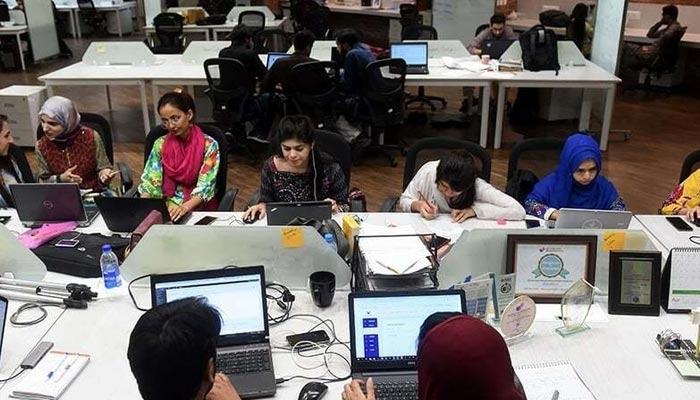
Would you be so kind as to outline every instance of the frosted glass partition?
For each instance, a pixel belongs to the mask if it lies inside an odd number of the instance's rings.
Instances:
[[[127,280],[148,274],[203,270],[221,268],[228,265],[246,266],[251,265],[265,265],[266,279],[282,283],[292,289],[306,289],[308,276],[315,271],[330,271],[336,275],[336,287],[347,286],[350,280],[350,271],[348,265],[326,244],[318,233],[311,227],[300,227],[303,238],[303,246],[292,248],[283,246],[282,232],[286,227],[249,227],[156,225],[151,228],[122,265],[122,273]]]
[[[231,45],[230,41],[192,41],[188,46],[182,55],[182,61],[186,63],[199,64],[203,64],[204,60],[211,58],[217,58],[220,50]]]
[[[120,65],[147,66],[155,64],[156,60],[155,56],[143,42],[92,42],[84,54],[82,60],[84,63],[94,65]]]
[[[597,235],[597,245],[595,285],[607,293],[609,276],[609,251],[603,249],[603,236],[610,232],[625,232],[625,243],[624,248],[628,250],[657,250],[644,232],[640,230],[592,230],[570,229],[536,229],[486,230],[476,229],[469,232],[465,231],[442,261],[438,275],[440,288],[446,288],[458,282],[462,282],[467,275],[479,275],[486,272],[505,273],[507,260],[507,235],[551,235],[555,236],[568,235]]]
[[[11,273],[14,278],[18,279],[36,281],[42,281],[46,273],[46,268],[43,262],[31,251],[22,244],[13,233],[8,230],[5,226],[0,225],[0,275],[5,276],[6,273]]]
[[[244,11],[259,11],[266,15],[265,16],[266,21],[276,20],[275,14],[266,6],[234,6],[230,11],[227,16],[227,20],[238,23],[239,14]]]

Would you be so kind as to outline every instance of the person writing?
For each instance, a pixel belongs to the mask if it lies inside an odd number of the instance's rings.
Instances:
[[[500,13],[495,13],[490,19],[489,27],[481,31],[472,41],[468,47],[469,53],[473,55],[481,55],[484,43],[488,41],[499,40],[516,40],[518,37],[509,26],[506,25],[506,19],[504,15]]]
[[[501,217],[511,220],[522,220],[525,215],[525,210],[516,200],[495,188],[482,179],[477,177],[477,172],[471,160],[455,155],[450,155],[440,160],[427,162],[420,168],[402,194],[399,200],[399,210],[405,212],[417,212],[427,219],[433,219],[440,213],[449,213],[453,222],[461,223],[469,218],[475,217],[481,219],[494,219]]]
[[[13,138],[8,121],[8,117],[0,113],[0,208],[14,207],[14,202],[9,187],[10,184],[25,183],[30,183],[34,182],[31,170],[29,166],[24,158],[15,157],[15,154],[22,153],[21,149],[13,145]]]
[[[39,113],[41,128],[44,134],[37,142],[36,151],[39,173],[39,181],[43,183],[77,183],[81,189],[87,189],[95,191],[102,191],[120,171],[113,169],[107,157],[104,145],[100,134],[91,128],[80,124],[81,117],[74,103],[65,97],[52,96],[42,106]]]
[[[525,208],[528,214],[547,220],[556,220],[559,215],[558,208],[570,208],[600,210],[626,210],[626,205],[611,182],[601,175],[602,165],[601,153],[598,145],[594,139],[584,134],[578,133],[568,137],[560,154],[560,160],[556,170],[537,183],[532,191],[525,199]]]
[[[666,200],[662,203],[661,214],[669,215],[671,214],[680,215],[685,215],[689,220],[694,221],[700,218],[700,170],[696,170],[691,174],[673,190]]]
[[[261,176],[260,198],[258,203],[248,208],[243,215],[244,220],[261,218],[265,216],[265,203],[272,202],[328,201],[332,203],[332,209],[334,213],[349,210],[347,185],[344,174],[339,164],[329,155],[314,147],[313,123],[307,116],[299,115],[286,116],[280,121],[277,135],[276,154],[271,157],[264,163]]]
[[[194,210],[217,210],[219,200],[215,197],[216,191],[216,178],[220,165],[219,146],[215,139],[205,134],[195,122],[195,107],[193,98],[186,93],[168,92],[160,98],[157,108],[162,121],[163,128],[167,129],[167,134],[156,139],[143,171],[138,191],[141,197],[165,198],[171,219],[176,221]]]

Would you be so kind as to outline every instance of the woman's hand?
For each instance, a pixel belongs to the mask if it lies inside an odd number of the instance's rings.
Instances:
[[[215,376],[214,384],[206,396],[206,400],[240,400],[240,397],[230,381],[227,375],[218,372]]]
[[[335,214],[339,212],[340,210],[338,206],[336,201],[330,198],[327,198],[323,200],[331,203],[332,211],[333,214]]]
[[[551,213],[549,217],[549,220],[557,220],[559,216],[559,210],[556,210]]]
[[[106,168],[99,171],[99,178],[100,182],[104,185],[108,185],[111,181],[113,177],[119,174],[121,172],[118,170],[114,170],[110,168]]]
[[[364,383],[360,380],[353,380],[350,384],[345,384],[343,393],[342,394],[342,400],[375,400],[374,385],[372,378],[369,378],[366,383],[366,388],[367,396],[362,392],[361,383]]]
[[[257,220],[263,218],[265,215],[265,203],[259,203],[250,207],[244,212],[243,216],[243,220]]]
[[[700,206],[696,207],[688,208],[683,208],[679,210],[679,214],[681,215],[685,215],[688,219],[690,221],[694,221],[698,219],[700,219]]]
[[[476,216],[475,211],[470,207],[464,209],[455,209],[451,210],[451,220],[455,223],[459,223],[463,222],[468,219]]]
[[[171,220],[175,222],[189,213],[191,210],[187,204],[177,205],[169,203],[167,205]]]
[[[77,167],[77,165],[73,165],[75,166],[70,167],[59,176],[60,182],[65,183],[75,183],[79,184],[82,182],[82,178],[78,175],[74,174],[73,172]]]
[[[431,220],[435,218],[438,213],[438,209],[436,205],[427,201],[423,200],[417,200],[412,203],[411,208],[413,210],[419,212],[422,217],[426,219]]]

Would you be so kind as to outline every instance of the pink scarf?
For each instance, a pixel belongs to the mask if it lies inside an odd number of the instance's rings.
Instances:
[[[175,193],[176,187],[178,184],[182,185],[184,196],[184,201],[189,201],[192,191],[196,186],[204,157],[204,151],[205,141],[204,134],[198,126],[194,124],[189,127],[188,135],[185,139],[181,139],[169,132],[166,137],[162,149],[163,181],[163,194],[165,198],[171,198]]]

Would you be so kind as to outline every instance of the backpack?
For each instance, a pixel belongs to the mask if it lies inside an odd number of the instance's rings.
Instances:
[[[553,30],[547,29],[542,25],[535,25],[529,30],[521,35],[519,40],[522,50],[522,54],[523,66],[525,70],[534,71],[553,70],[558,72],[559,69],[557,39]]]
[[[557,10],[547,10],[539,13],[539,20],[541,24],[545,26],[558,27],[567,27],[570,19],[568,15],[565,12]]]

